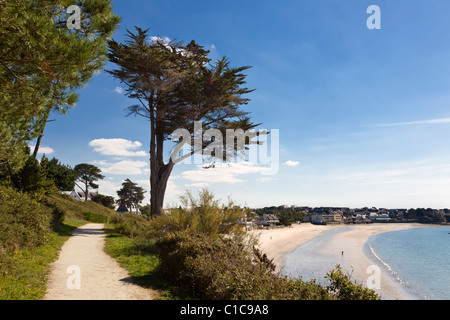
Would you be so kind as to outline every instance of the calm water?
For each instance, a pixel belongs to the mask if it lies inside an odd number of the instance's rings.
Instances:
[[[385,270],[395,277],[398,282],[411,294],[419,299],[442,300],[450,300],[450,227],[427,227],[405,230],[395,231],[383,233],[370,237],[367,242],[376,258],[382,263]]]
[[[300,246],[292,252],[286,255],[282,271],[283,274],[294,277],[301,277],[306,281],[311,279],[315,279],[322,284],[326,283],[324,276],[338,264],[345,270],[351,270],[351,265],[354,260],[349,257],[347,247],[349,244],[342,239],[338,243],[333,239],[339,233],[351,231],[355,227],[345,226],[323,231],[319,236]],[[343,257],[342,251],[347,252]]]
[[[450,300],[450,227],[438,226],[434,227],[425,227],[381,233],[370,237],[362,250],[374,263],[379,265],[382,271],[390,276],[391,280],[403,289],[407,298],[412,299]],[[285,262],[282,273],[296,277],[301,276],[304,280],[317,279],[324,284],[323,276],[338,263],[347,271],[350,267],[350,263],[354,263],[353,259],[346,254],[342,257],[341,252],[349,244],[340,242],[333,245],[333,237],[338,233],[350,231],[353,227],[345,227],[323,232],[320,236],[302,245],[286,256]]]

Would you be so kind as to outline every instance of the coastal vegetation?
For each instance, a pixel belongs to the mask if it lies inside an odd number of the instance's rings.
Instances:
[[[10,187],[0,186],[0,300],[25,300],[42,298],[45,293],[47,277],[50,269],[50,263],[57,258],[61,247],[76,228],[90,221],[96,223],[101,216],[103,222],[110,220],[117,215],[114,211],[92,201],[84,202],[78,202],[67,196],[59,193],[37,194],[19,191]]]
[[[0,33],[0,129],[0,299],[38,299],[44,294],[49,263],[57,257],[60,246],[76,227],[95,216],[110,217],[115,212],[93,202],[77,203],[62,194],[57,190],[72,190],[76,177],[74,171],[57,160],[43,157],[39,163],[37,159],[45,128],[51,113],[67,115],[78,99],[78,89],[86,85],[95,73],[100,71],[107,60],[107,41],[115,31],[121,18],[113,14],[110,0],[76,1],[86,18],[81,20],[79,28],[69,28],[69,16],[65,10],[72,4],[62,0],[24,1],[6,0],[0,2],[0,22],[2,26]],[[35,139],[35,146],[30,150],[29,143]]]
[[[321,285],[316,282],[290,278],[276,274],[273,262],[262,252],[256,246],[258,239],[249,236],[238,220],[245,214],[245,210],[231,202],[220,205],[211,191],[203,189],[196,197],[188,192],[181,199],[181,205],[143,224],[138,224],[127,217],[117,225],[116,230],[121,236],[108,239],[110,253],[121,261],[123,266],[136,275],[137,280],[149,287],[162,290],[168,298],[181,297],[188,297],[192,299],[237,299],[241,300],[250,299],[300,300],[347,299],[351,300],[380,299],[374,291],[354,282],[348,274],[338,266],[327,275],[331,280],[329,285]],[[137,252],[141,252],[143,257],[151,261],[146,268]],[[128,240],[121,239],[125,234]],[[124,240],[127,245],[120,245]],[[157,278],[158,284],[154,285]]]
[[[86,18],[81,21],[79,28],[68,28],[69,17],[66,13],[67,6],[71,4],[64,0],[21,1],[6,0],[0,2],[0,25],[5,26],[0,29],[0,138],[0,177],[13,174],[22,168],[27,160],[28,152],[28,142],[37,138],[32,157],[36,158],[45,127],[52,112],[66,115],[70,109],[74,107],[78,97],[78,89],[86,85],[95,73],[101,70],[107,59],[107,41],[115,31],[121,19],[112,12],[111,0],[76,1]]]
[[[412,222],[431,224],[450,223],[450,210],[447,208],[441,209],[423,208],[395,209],[367,207],[361,208],[335,207],[317,207],[283,206],[271,206],[255,209],[254,211],[257,217],[262,217],[265,215],[274,215],[278,220],[277,224],[288,226],[295,222],[310,221],[311,216],[315,214],[336,214],[341,215],[343,223],[367,223],[375,221],[379,221],[396,223],[405,222],[413,223]],[[389,219],[376,219],[379,217],[385,217]]]
[[[136,33],[129,32],[127,40],[120,44],[111,38],[121,18],[112,13],[111,0],[78,1],[85,16],[80,29],[68,29],[65,8],[67,1],[58,0],[28,1],[0,1],[0,24],[5,27],[0,32],[0,161],[0,299],[39,299],[44,295],[50,263],[57,258],[62,245],[77,227],[88,222],[105,223],[108,236],[105,250],[119,261],[137,284],[159,290],[163,299],[298,299],[302,300],[345,299],[355,300],[380,299],[375,292],[356,283],[338,266],[328,274],[329,285],[277,275],[273,261],[257,248],[258,239],[250,237],[241,223],[251,213],[230,200],[222,205],[210,190],[202,189],[197,197],[189,192],[180,199],[181,205],[165,211],[161,210],[168,180],[174,165],[173,158],[164,163],[164,143],[175,129],[183,127],[193,134],[195,121],[204,121],[204,130],[216,129],[223,133],[228,129],[245,131],[257,127],[240,107],[250,100],[244,96],[253,91],[245,87],[247,66],[232,67],[227,57],[211,62],[205,49],[194,41],[187,44],[151,40],[146,30],[136,28]],[[96,182],[104,177],[100,169],[91,164],[81,163],[72,168],[56,159],[36,159],[46,125],[52,112],[66,115],[77,101],[77,89],[87,84],[94,74],[100,70],[108,59],[117,66],[110,74],[126,85],[127,96],[140,102],[128,108],[130,115],[142,116],[150,123],[150,166],[151,204],[140,207],[144,190],[127,178],[118,192],[119,204],[131,210],[141,209],[142,215],[114,212],[114,197],[98,194],[90,199],[89,190],[99,187]],[[260,209],[257,214],[276,214],[284,226],[306,218],[306,209]],[[434,210],[411,209],[403,215],[404,220],[418,217],[422,222],[435,222]],[[84,193],[84,201],[76,201],[60,192],[73,189],[78,182]],[[223,158],[223,148],[210,153],[213,158]],[[212,138],[201,142],[200,149],[206,148]],[[32,151],[27,145],[36,138],[36,144]],[[183,158],[199,151],[193,149]],[[245,150],[232,150],[237,154]]]

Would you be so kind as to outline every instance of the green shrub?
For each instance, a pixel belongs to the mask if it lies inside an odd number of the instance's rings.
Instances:
[[[145,218],[141,216],[131,213],[124,213],[122,214],[117,214],[111,219],[111,223],[115,226],[116,231],[124,235],[131,237],[138,237],[147,238],[152,229],[150,222]]]
[[[170,234],[165,238],[158,241],[156,245],[160,262],[159,269],[164,278],[190,294],[201,299],[236,300],[299,299],[328,299],[332,298],[326,289],[312,282],[308,283],[279,276],[273,273],[270,264],[260,258],[256,251],[242,243],[231,239],[219,238],[213,239],[205,235],[188,232],[178,232]]]
[[[220,207],[208,190],[201,190],[198,201],[189,194],[183,198],[184,208],[173,209],[170,213],[152,220],[153,233],[157,238],[155,245],[158,253],[160,274],[169,282],[195,297],[202,299],[238,300],[249,299],[255,300],[268,299],[310,300],[325,299],[361,299],[378,298],[372,291],[354,284],[342,273],[333,271],[330,275],[332,283],[329,288],[312,281],[306,282],[301,279],[291,279],[274,273],[275,266],[263,253],[255,248],[256,240],[245,233],[239,222],[244,210],[232,205]]]
[[[84,219],[90,222],[97,223],[108,223],[109,221],[108,216],[103,215],[101,214],[90,212],[82,212]]]
[[[169,213],[157,217],[152,220],[152,224],[154,228],[154,236],[159,237],[163,237],[168,233],[181,231],[189,229],[192,232],[206,235],[213,238],[225,235],[236,237],[241,237],[245,236],[245,230],[242,225],[237,222],[245,217],[245,210],[235,205],[230,199],[226,205],[220,205],[218,200],[214,200],[214,194],[206,189],[202,189],[199,193],[199,197],[195,198],[191,193],[187,192],[186,195],[181,197],[182,206],[178,208],[172,208]]]
[[[51,209],[52,214],[51,223],[50,223],[52,228],[53,228],[64,221],[66,215],[64,210],[61,209],[58,205],[56,201],[50,198],[46,197],[45,197],[40,200],[40,203],[44,205],[48,208]]]
[[[72,198],[68,195],[57,192],[49,194],[43,196],[43,200],[51,203],[55,205],[59,210],[63,211],[66,218],[78,220],[82,220],[85,218],[82,212],[89,212],[110,217],[111,218],[119,214],[113,210],[93,201],[77,201]]]
[[[379,296],[376,294],[374,290],[365,287],[352,281],[350,275],[341,269],[340,265],[336,265],[335,269],[331,270],[327,275],[326,278],[328,278],[330,282],[328,288],[332,293],[336,295],[337,299],[342,300],[380,300]]]
[[[0,247],[4,248],[1,250],[17,250],[27,248],[33,248],[42,244],[46,241],[52,220],[52,209],[44,205],[39,203],[28,194],[16,191],[13,189],[5,187],[0,187]]]

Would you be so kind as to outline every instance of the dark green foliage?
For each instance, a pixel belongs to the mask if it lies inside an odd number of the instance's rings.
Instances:
[[[141,213],[141,215],[146,216],[144,217],[150,218],[151,214],[151,208],[150,204],[146,204],[148,205],[140,206],[139,204],[139,209]]]
[[[41,171],[38,161],[29,155],[24,166],[16,173],[10,178],[15,188],[24,192],[37,191],[41,186],[42,182],[44,178]]]
[[[100,194],[97,194],[91,198],[91,202],[92,201],[99,203],[108,208],[113,209],[114,209],[114,204],[115,202],[114,197]]]
[[[82,212],[84,219],[90,222],[97,223],[108,223],[108,216],[103,215],[90,212]]]
[[[248,130],[257,126],[249,121],[248,112],[241,110],[240,106],[248,103],[249,99],[243,96],[252,91],[245,87],[247,66],[233,68],[225,57],[214,63],[209,63],[208,51],[194,41],[186,44],[171,42],[167,44],[160,41],[152,41],[147,31],[137,27],[135,33],[128,31],[126,40],[121,44],[113,40],[109,41],[109,60],[117,65],[117,69],[107,71],[127,86],[126,95],[139,103],[129,107],[129,115],[135,115],[145,118],[150,124],[150,140],[149,151],[150,155],[151,215],[156,216],[161,214],[168,179],[175,163],[174,159],[164,160],[164,141],[169,139],[174,130],[181,128],[186,129],[193,135],[195,121],[202,121],[204,130],[215,128],[224,133],[227,128]],[[182,157],[189,157],[195,152],[201,152],[192,146],[191,151]]]
[[[49,197],[44,197],[39,201],[48,208],[52,210],[52,217],[51,222],[50,224],[52,228],[55,228],[63,222],[66,216],[66,214],[64,210],[58,206],[57,202],[53,199]]]
[[[46,179],[52,181],[55,185],[60,191],[69,191],[74,189],[75,185],[75,181],[77,178],[77,174],[70,166],[61,164],[58,159],[54,158],[50,160],[44,155],[40,162],[41,169]]]
[[[138,184],[133,182],[129,179],[126,179],[122,184],[122,188],[116,192],[119,198],[118,203],[121,206],[125,206],[130,212],[137,211],[139,203],[141,203],[144,198],[144,194],[145,192],[143,188],[137,185]]]
[[[76,172],[77,178],[84,186],[80,187],[85,193],[85,199],[87,202],[88,198],[89,188],[98,188],[98,186],[95,182],[105,177],[101,173],[101,169],[92,164],[82,163],[75,166],[74,171]]]
[[[342,300],[378,300],[381,298],[373,290],[362,286],[362,285],[354,283],[351,279],[350,276],[341,269],[340,265],[337,265],[336,268],[329,272],[326,277],[330,282],[328,288],[334,295],[335,293],[337,299]]]
[[[297,221],[302,221],[304,216],[304,212],[293,209],[283,209],[277,214],[278,220],[279,218],[280,223],[286,226],[290,226],[291,225]]]
[[[426,208],[420,208],[414,209],[412,208],[408,210],[404,216],[405,219],[413,219],[418,221],[416,222],[425,223],[440,223],[445,221],[445,218],[435,214],[433,209],[429,208],[425,209]]]
[[[26,192],[47,193],[55,192],[58,189],[62,191],[67,190],[73,190],[75,184],[76,176],[75,171],[68,166],[62,164],[55,158],[50,160],[44,155],[40,162],[29,155],[28,155],[24,166],[17,172],[9,177],[9,179],[14,187],[19,190]]]
[[[29,141],[41,135],[51,111],[66,114],[69,109],[75,105],[77,98],[76,90],[83,86],[105,63],[107,50],[106,42],[112,35],[120,20],[112,11],[110,0],[76,0],[72,1],[62,0],[41,0],[37,1],[15,0],[2,0],[0,4],[0,83],[0,175],[15,173],[23,166],[26,160],[22,151]],[[81,29],[68,30],[66,23],[69,16],[65,11],[69,5],[78,5],[82,13]]]
[[[26,193],[18,192],[10,188],[0,187],[0,251],[5,250],[17,250],[27,248],[33,248],[45,243],[52,219],[52,210],[44,205],[39,203]]]
[[[151,231],[152,227],[150,223],[146,218],[130,213],[125,213],[121,214],[118,214],[113,217],[110,222],[114,225],[116,230],[121,234],[134,238],[148,238]]]
[[[189,193],[184,197],[183,206],[150,222],[155,231],[150,234],[157,236],[156,246],[160,262],[159,271],[165,279],[194,297],[202,299],[218,299],[222,300],[239,299],[311,300],[324,299],[374,299],[378,298],[373,291],[351,282],[349,277],[342,273],[333,271],[330,275],[332,282],[330,287],[321,286],[314,281],[305,282],[301,279],[293,279],[276,274],[273,262],[262,252],[256,248],[257,241],[245,233],[238,221],[239,213],[242,214],[242,210],[233,210],[235,205],[220,207],[209,190],[205,189],[199,192],[199,199],[195,199]]]
[[[50,202],[63,212],[65,216],[70,219],[83,220],[84,216],[81,212],[90,212],[106,216],[113,218],[113,216],[118,215],[115,211],[104,206],[98,203],[91,201],[77,201],[71,198],[70,196],[56,192],[44,196],[42,201],[46,201]]]
[[[156,244],[160,261],[160,271],[166,279],[199,299],[237,300],[300,299],[304,300],[317,299],[333,299],[326,289],[312,282],[305,282],[275,275],[266,262],[262,262],[251,248],[245,248],[242,243],[227,239],[219,238],[213,239],[201,234],[193,234],[187,231],[168,235],[166,238],[160,240]]]

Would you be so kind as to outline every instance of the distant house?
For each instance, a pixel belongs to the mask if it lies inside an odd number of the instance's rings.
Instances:
[[[314,224],[324,224],[322,225],[331,224],[338,224],[343,222],[342,214],[338,213],[323,214],[321,213],[316,213],[311,215],[311,223]]]
[[[128,213],[129,211],[127,207],[123,204],[121,204],[116,210],[116,212],[121,213]]]
[[[263,216],[258,218],[258,219],[255,221],[258,226],[268,226],[279,223],[279,220],[276,214],[263,214]]]
[[[74,191],[64,191],[63,193],[68,195],[74,199],[74,200],[81,201],[85,201],[85,192],[83,191],[78,191],[72,190]],[[91,200],[94,196],[98,194],[98,191],[89,191],[88,194],[88,200]]]
[[[391,220],[388,214],[386,213],[379,214],[375,213],[371,213],[370,215],[370,219],[373,221],[382,222],[386,222]]]
[[[131,213],[139,215],[141,215],[141,212],[139,208],[135,208],[135,207],[131,209],[131,210],[124,205],[125,204],[121,204],[117,207],[116,212],[121,213]]]

